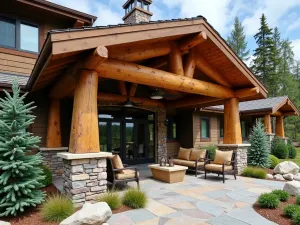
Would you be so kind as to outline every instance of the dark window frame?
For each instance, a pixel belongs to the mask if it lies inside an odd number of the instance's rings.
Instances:
[[[241,120],[240,122],[241,126],[241,131],[242,139],[247,140],[249,136],[248,123],[249,122],[245,120]],[[245,127],[245,137],[243,134],[243,128],[242,123],[244,123]]]
[[[175,118],[168,118],[167,121],[168,121],[167,124],[167,140],[179,140],[179,137],[178,126]],[[174,137],[173,127],[174,123],[176,127],[176,137]]]
[[[15,47],[6,46],[4,45],[0,45],[1,48],[3,48],[15,50],[22,52],[32,53],[35,54],[39,54],[40,50],[40,26],[37,24],[20,19],[12,17],[10,17],[0,14],[0,19],[7,20],[15,21]],[[21,49],[21,24],[23,24],[29,26],[36,27],[38,30],[38,38],[37,42],[38,46],[37,45],[38,50],[37,52],[28,50]]]
[[[200,141],[203,142],[210,142],[211,140],[211,118],[209,117],[200,117]],[[208,129],[207,131],[209,132],[207,132],[209,136],[210,137],[202,137],[202,120],[204,120],[208,122],[208,126],[207,130]]]
[[[220,118],[219,116],[218,121],[218,135],[219,139],[223,139],[224,137],[224,118]],[[221,136],[221,128],[223,128],[223,136]]]

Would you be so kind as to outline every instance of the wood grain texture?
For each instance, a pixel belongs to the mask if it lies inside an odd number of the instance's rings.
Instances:
[[[127,92],[126,83],[123,81],[119,81],[119,90],[121,95],[127,96]]]
[[[235,92],[236,97],[240,99],[249,97],[258,95],[259,93],[259,88],[257,87],[253,87],[255,88],[248,88],[237,90]]]
[[[205,96],[196,96],[190,97],[192,96],[188,96],[184,98],[179,100],[176,100],[168,102],[167,107],[170,108],[179,108],[190,107],[207,103],[214,102],[219,100],[221,99]]]
[[[264,116],[264,122],[265,132],[268,134],[272,134],[272,131],[271,118],[270,114],[268,114]]]
[[[98,46],[84,61],[83,66],[83,68],[86,68],[92,70],[100,65],[104,61],[108,58],[108,51],[106,47],[102,46]]]
[[[181,51],[185,51],[190,49],[198,45],[207,40],[207,36],[205,32],[201,32],[197,34],[193,34],[183,38],[180,43],[180,49]]]
[[[285,137],[284,122],[284,116],[277,116],[276,119],[276,136],[282,137],[283,138]]]
[[[195,70],[195,65],[196,67],[195,62],[196,62],[195,57],[196,57],[193,50],[191,50],[188,54],[184,64],[184,76],[191,78],[193,78]]]
[[[60,116],[60,101],[58,100],[53,99],[51,100],[50,101],[50,105],[48,119],[47,135],[46,142],[46,147],[49,148],[55,148],[62,147],[61,129]]]
[[[182,58],[182,54],[179,48],[179,46],[177,42],[173,41],[170,42],[171,50],[171,51],[169,55],[169,71],[174,74],[182,76],[184,75],[183,62]]]
[[[219,85],[186,77],[182,76],[175,75],[175,74],[155,69],[131,63],[112,59],[108,59],[95,69],[99,74],[99,76],[107,78],[142,84],[151,86],[155,87],[168,89],[190,93],[199,94],[207,96],[222,98],[229,98],[234,97],[234,92],[229,88]]]
[[[232,98],[227,100],[226,99],[224,106],[224,136],[223,143],[226,144],[242,144],[241,125],[240,125],[239,104],[238,98]]]
[[[138,86],[138,84],[134,83],[132,83],[129,90],[129,95],[130,97],[134,97]]]
[[[81,70],[77,81],[74,95],[74,99],[72,121],[70,139],[69,152],[74,153],[95,153],[100,152],[100,150],[98,120],[97,97],[98,81],[98,75],[96,71]]]

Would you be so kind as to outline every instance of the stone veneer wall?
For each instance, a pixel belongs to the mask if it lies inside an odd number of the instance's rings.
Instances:
[[[151,15],[148,14],[144,12],[137,9],[135,9],[124,19],[124,23],[127,24],[133,24],[143,22],[149,22],[151,19]]]
[[[100,194],[107,191],[107,185],[106,158],[94,158],[92,159],[77,159],[71,160],[63,159],[63,181],[64,179],[63,190],[64,194],[71,198],[76,207],[82,206],[86,202],[94,203]]]
[[[63,172],[63,160],[57,156],[57,153],[63,152],[67,152],[69,148],[65,147],[63,148],[40,148],[40,152],[42,156],[43,160],[43,164],[49,168],[51,170],[53,178],[54,177],[58,177],[62,176]]]
[[[235,169],[237,174],[240,175],[247,166],[247,154],[248,148],[252,145],[248,144],[231,144],[233,145],[227,144],[220,144],[222,145],[217,145],[218,149],[222,151],[229,151],[233,150],[236,154],[235,161]]]

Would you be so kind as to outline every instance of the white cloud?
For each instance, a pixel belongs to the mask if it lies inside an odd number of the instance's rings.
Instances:
[[[296,60],[300,60],[300,39],[294,39],[296,40],[292,40],[292,44],[294,55]]]
[[[300,18],[297,19],[293,21],[293,22],[288,25],[287,30],[288,31],[292,31],[300,27]]]

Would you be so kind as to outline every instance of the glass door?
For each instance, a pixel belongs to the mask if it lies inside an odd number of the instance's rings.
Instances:
[[[118,154],[120,154],[121,150],[121,122],[117,121],[100,121],[99,124],[100,145],[100,150],[103,152],[110,152]]]

